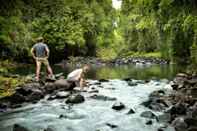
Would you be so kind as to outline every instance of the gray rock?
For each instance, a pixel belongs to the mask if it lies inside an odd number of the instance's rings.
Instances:
[[[173,106],[170,110],[171,115],[176,115],[174,114],[181,115],[185,115],[187,110],[187,106],[183,103],[177,103],[177,104]]]
[[[74,87],[71,85],[73,84],[64,79],[60,79],[60,80],[55,81],[54,86],[58,89],[63,88],[61,89],[68,90],[72,90]]]
[[[109,82],[109,80],[105,79],[100,79],[97,81],[102,82]]]
[[[196,126],[197,128],[197,119],[188,117],[186,117],[185,119],[184,117],[184,121],[189,127],[193,126]]]
[[[136,112],[132,109],[130,109],[127,114],[134,114]]]
[[[115,102],[112,107],[112,109],[117,110],[117,111],[121,110],[125,108],[125,105],[123,103],[119,102]]]
[[[165,113],[161,115],[160,115],[157,117],[159,122],[167,123],[171,121],[171,117],[170,113]]]
[[[95,94],[91,96],[90,97],[90,98],[98,100],[109,101],[115,101],[117,99],[113,97],[104,96],[104,95]]]
[[[146,125],[152,125],[153,124],[152,120],[148,120],[146,123]]]
[[[60,99],[69,97],[70,93],[68,92],[62,91],[57,93],[55,98]]]
[[[197,131],[197,127],[189,127],[190,128],[186,130],[188,131]]]
[[[106,123],[106,125],[113,129],[113,128],[117,128],[118,126],[114,124]]]
[[[157,118],[155,114],[150,111],[145,111],[141,113],[140,116],[143,117],[151,119],[153,119]]]
[[[13,131],[29,131],[29,130],[21,125],[18,124],[14,124]]]
[[[69,97],[66,101],[66,103],[70,103],[75,104],[81,103],[85,101],[85,99],[82,95],[78,94],[76,95],[69,96]]]
[[[127,82],[129,86],[137,86],[138,84],[137,83],[132,81],[129,81]]]
[[[188,126],[184,121],[184,119],[185,118],[180,117],[176,118],[172,123],[173,128],[174,127],[176,131],[186,131]]]

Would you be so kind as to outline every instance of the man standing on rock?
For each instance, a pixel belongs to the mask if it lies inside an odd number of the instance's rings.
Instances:
[[[86,65],[81,68],[75,70],[68,74],[67,79],[67,81],[75,84],[75,86],[79,86],[82,90],[84,87],[85,85],[86,87],[85,74],[86,73],[89,71],[90,67],[89,65]]]
[[[37,43],[32,47],[31,52],[31,53],[36,62],[36,81],[39,81],[40,77],[40,73],[42,62],[47,68],[48,77],[51,78],[53,77],[53,72],[50,66],[48,61],[49,53],[49,49],[47,45],[42,42],[44,41],[43,37],[39,37],[39,39],[38,37],[36,41]]]

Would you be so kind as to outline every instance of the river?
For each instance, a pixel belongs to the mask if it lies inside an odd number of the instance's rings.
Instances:
[[[154,119],[152,120],[153,124],[151,125],[147,125],[146,122],[150,119],[141,117],[140,114],[145,111],[149,111],[149,109],[141,105],[141,103],[147,100],[150,93],[156,90],[162,89],[166,89],[171,91],[171,87],[169,83],[166,79],[171,80],[177,72],[181,70],[173,65],[155,65],[143,67],[133,65],[128,66],[98,67],[93,67],[88,75],[89,81],[92,85],[88,89],[94,88],[98,90],[98,93],[80,92],[85,98],[85,102],[80,104],[73,105],[69,105],[65,103],[65,99],[57,100],[59,99],[52,100],[50,101],[46,99],[50,96],[47,96],[35,104],[27,104],[26,106],[9,111],[8,112],[0,113],[0,131],[13,131],[13,124],[19,124],[25,127],[30,131],[44,131],[44,129],[49,128],[53,131],[122,131],[156,131],[160,128],[163,128],[164,131],[175,131],[172,127],[166,125],[166,123],[159,123]],[[32,68],[26,67],[27,68],[22,67],[12,71],[12,73],[23,75],[32,74],[34,71],[33,65]],[[126,108],[120,111],[116,111],[112,109],[112,105],[117,101],[122,102]],[[92,99],[91,95],[96,94],[106,96],[112,98],[116,98],[116,101],[110,100],[104,100]],[[59,67],[53,67],[56,73],[64,72],[65,75],[74,68],[71,67],[66,70]],[[129,86],[127,82],[121,79],[130,77],[137,84],[133,86]],[[99,82],[95,79],[102,79],[109,79],[109,82],[104,82],[99,85],[93,83]],[[133,114],[126,114],[131,108],[136,112]],[[143,80],[147,80],[147,79],[151,80],[147,83],[141,82]],[[151,111],[158,115],[163,113],[161,112],[157,112]],[[65,116],[62,118],[58,117],[61,115]],[[115,125],[114,127],[108,126],[110,125]]]

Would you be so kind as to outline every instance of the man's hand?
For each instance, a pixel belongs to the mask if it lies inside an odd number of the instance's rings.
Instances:
[[[31,53],[34,59],[36,60],[37,58],[34,53],[34,48],[32,48],[31,51]]]

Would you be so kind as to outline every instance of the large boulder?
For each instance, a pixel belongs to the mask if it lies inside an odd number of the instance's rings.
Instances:
[[[66,79],[61,79],[59,80],[58,80],[54,82],[54,86],[58,89],[68,90],[72,90],[74,87],[73,83],[68,82]]]

